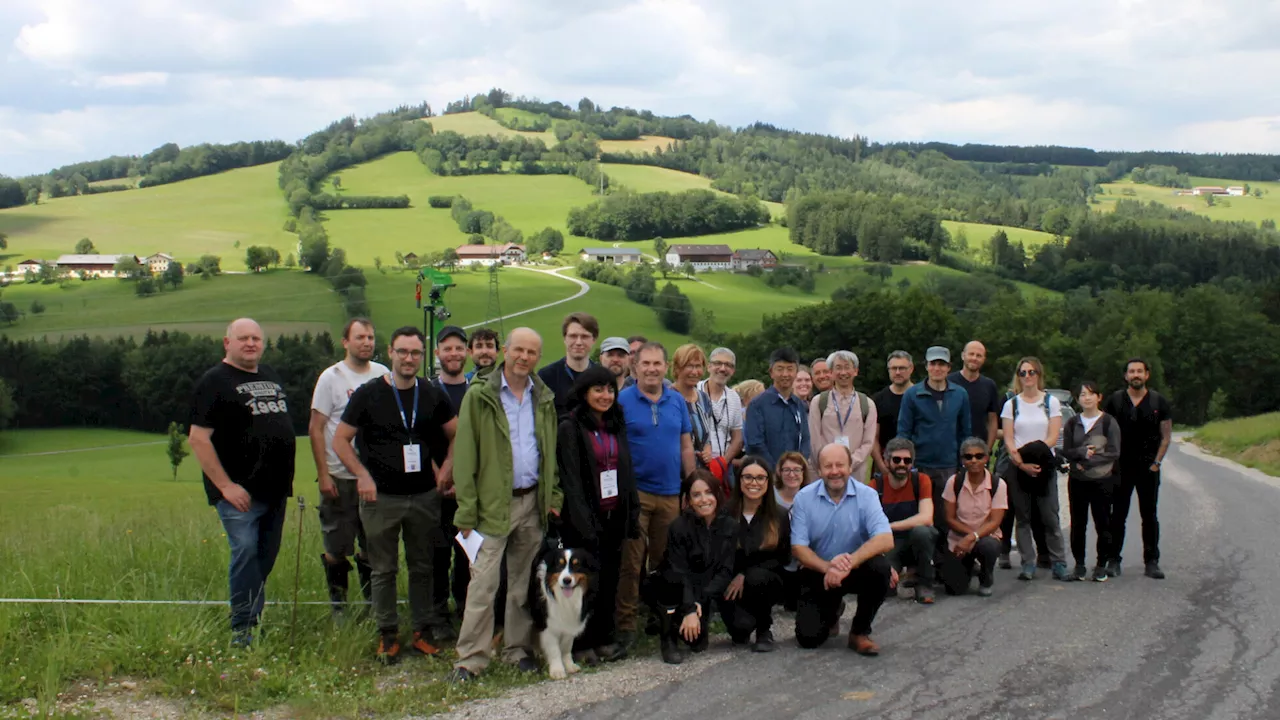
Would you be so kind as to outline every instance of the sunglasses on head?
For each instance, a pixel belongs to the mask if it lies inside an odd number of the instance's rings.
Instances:
[[[980,460],[986,458],[986,453],[965,453],[961,456],[965,461],[976,460]]]
[[[1033,377],[1038,375],[1038,371],[1034,369],[1019,370],[1018,373],[1019,377]]]
[[[898,457],[894,456],[889,458],[890,464],[897,465],[910,465],[913,459],[909,457]]]

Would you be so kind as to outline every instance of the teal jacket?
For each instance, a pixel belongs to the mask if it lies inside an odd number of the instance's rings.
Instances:
[[[500,396],[503,365],[499,365],[494,371],[474,382],[464,397],[459,413],[454,449],[453,475],[458,506],[454,522],[459,529],[475,529],[485,536],[504,537],[509,533],[514,471],[509,427]],[[556,449],[557,420],[553,394],[536,375],[532,375],[536,438],[540,455],[537,492],[540,509],[540,521],[545,527],[547,513],[554,508],[558,513],[564,500],[558,481]]]

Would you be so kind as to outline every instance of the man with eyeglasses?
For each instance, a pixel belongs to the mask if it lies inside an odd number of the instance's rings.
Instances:
[[[904,350],[897,350],[888,355],[887,364],[890,384],[874,395],[872,399],[877,409],[877,442],[872,454],[876,471],[884,476],[888,476],[891,471],[884,459],[882,450],[897,434],[897,425],[903,396],[910,387],[914,367],[911,355]]]
[[[916,449],[916,464],[918,469],[936,480],[933,490],[935,527],[941,532],[948,527],[941,500],[942,487],[956,474],[961,443],[971,435],[971,414],[968,396],[965,390],[947,380],[951,367],[949,349],[941,346],[932,346],[925,352],[929,378],[911,387],[904,395],[899,415],[897,436],[913,441]]]
[[[599,333],[599,324],[592,315],[582,312],[574,312],[566,316],[562,323],[562,332],[565,349],[565,357],[542,368],[538,373],[539,377],[555,395],[555,401],[557,416],[562,419],[568,416],[573,404],[573,387],[578,374],[595,365],[590,359],[591,350]]]
[[[987,470],[988,446],[981,438],[972,437],[965,440],[959,453],[965,470],[947,482],[942,494],[948,526],[948,552],[943,577],[949,594],[960,594],[967,591],[975,561],[979,567],[979,596],[988,597],[993,593],[994,571],[1001,548],[1001,522],[1008,508],[1008,487]]]
[[[741,400],[737,392],[727,385],[736,370],[736,357],[732,350],[719,346],[710,353],[709,376],[698,384],[698,389],[706,394],[710,401],[709,416],[711,427],[709,448],[713,457],[723,457],[730,461],[737,459],[743,448],[742,415]]]
[[[680,512],[679,498],[682,479],[696,468],[692,434],[692,422],[684,399],[678,391],[664,384],[668,366],[667,350],[660,342],[647,342],[641,346],[636,354],[637,383],[618,394],[617,402],[624,415],[640,506],[640,539],[627,539],[624,546],[617,601],[617,635],[620,645],[633,646],[636,638],[636,617],[642,568],[647,558],[649,570],[656,570],[665,552],[668,528]]]
[[[389,348],[392,364],[392,375],[367,383],[353,393],[334,436],[334,448],[340,460],[357,479],[361,520],[366,532],[372,576],[373,613],[380,636],[376,657],[386,665],[397,663],[400,655],[397,583],[399,547],[402,535],[409,578],[409,602],[413,633],[410,652],[419,655],[439,655],[431,630],[442,623],[432,598],[434,538],[441,530],[440,506],[435,466],[445,478],[450,474],[457,419],[449,397],[435,385],[417,377],[426,352],[425,336],[418,328],[406,326],[393,331]],[[352,442],[359,445],[359,456]]]
[[[891,474],[877,478],[873,485],[879,493],[882,506],[894,536],[894,546],[888,555],[889,562],[900,575],[904,567],[914,567],[916,571],[915,602],[931,605],[934,601],[934,568],[933,561],[939,532],[933,525],[933,480],[929,475],[914,469],[914,444],[903,438],[895,438],[886,445],[885,452]]]
[[[745,442],[747,454],[762,456],[773,468],[784,453],[792,451],[800,453],[807,458],[811,454],[808,405],[794,394],[793,389],[799,366],[799,355],[790,347],[775,349],[770,358],[770,375],[773,385],[754,399],[745,420]]]
[[[371,601],[371,570],[366,556],[367,544],[359,513],[360,505],[355,476],[344,466],[333,447],[333,440],[350,397],[367,382],[388,375],[391,371],[380,363],[371,361],[375,350],[375,329],[368,318],[353,318],[345,326],[342,342],[346,357],[321,373],[315,385],[311,406],[309,434],[320,496],[319,511],[324,552],[321,557],[324,566],[333,615],[338,618],[345,611],[351,565],[348,559],[354,556],[361,590],[366,601]]]

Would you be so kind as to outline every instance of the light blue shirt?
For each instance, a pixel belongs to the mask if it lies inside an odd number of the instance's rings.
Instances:
[[[883,511],[878,495],[874,490],[851,477],[847,482],[846,493],[838,504],[829,496],[824,481],[820,480],[805,487],[796,494],[791,510],[791,544],[808,547],[821,558],[828,561],[841,554],[854,552],[874,536],[891,533],[890,523]]]
[[[505,373],[501,373],[501,382],[500,397],[508,422],[513,463],[513,489],[525,489],[537,485],[540,457],[535,428],[534,401],[532,397],[534,381],[530,378],[521,398],[517,398],[510,386]]]

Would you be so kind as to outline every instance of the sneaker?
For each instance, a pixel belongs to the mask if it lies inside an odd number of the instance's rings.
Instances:
[[[764,629],[756,631],[756,638],[751,647],[752,652],[762,653],[773,652],[775,648],[774,638],[770,629]]]
[[[1074,568],[1074,570],[1069,580],[1074,581],[1084,581],[1088,576],[1088,569],[1083,563],[1077,563]]]
[[[1004,553],[999,556],[999,560],[998,564],[999,568],[1004,569],[1012,569],[1012,565],[1010,555],[1009,553]]]
[[[1061,581],[1069,581],[1072,579],[1072,575],[1067,571],[1067,565],[1063,562],[1058,562],[1053,564],[1052,569],[1052,574],[1055,579]]]
[[[1024,563],[1021,567],[1020,571],[1017,577],[1018,580],[1027,581],[1034,579],[1036,570],[1036,566],[1034,564]]]
[[[1121,565],[1121,561],[1117,559],[1112,559],[1107,562],[1106,569],[1109,577],[1120,577],[1122,574]]]
[[[410,648],[410,652],[416,655],[429,656],[438,656],[441,650],[430,642],[432,637],[430,633],[426,631],[416,631],[413,635],[413,640]]]
[[[915,588],[915,602],[922,604],[933,604],[935,600],[933,588],[921,585],[920,585]]]
[[[1092,577],[1091,579],[1096,582],[1105,582],[1109,579],[1109,575],[1107,569],[1104,564],[1098,564],[1093,570]]]
[[[993,593],[993,587],[990,585],[982,585],[980,584],[977,590],[977,595],[981,597],[991,597]]]
[[[447,676],[446,679],[450,684],[463,684],[472,681],[476,678],[476,674],[464,667],[459,666],[454,668]]]
[[[401,649],[396,633],[383,633],[380,638],[376,654],[376,659],[381,663],[385,665],[393,665],[398,663]]]
[[[1165,579],[1166,576],[1159,566],[1157,562],[1152,561],[1145,564],[1145,576],[1154,579]]]

